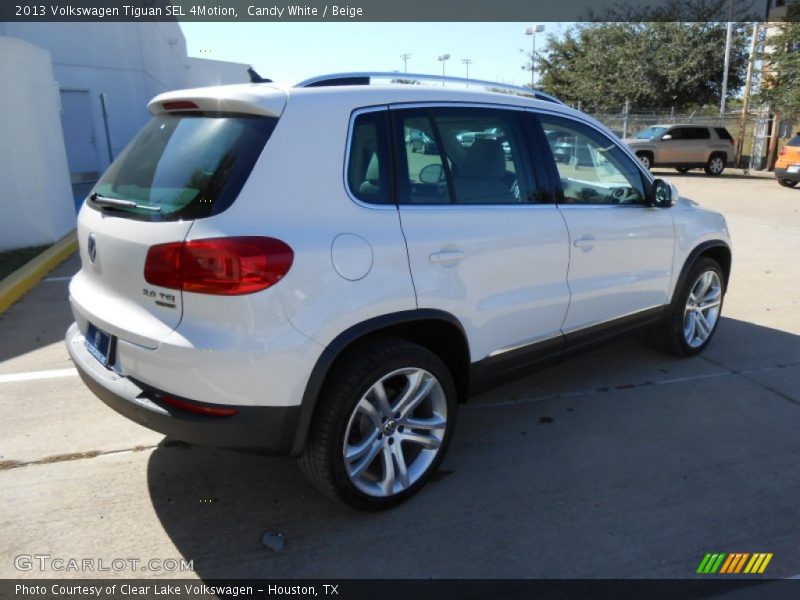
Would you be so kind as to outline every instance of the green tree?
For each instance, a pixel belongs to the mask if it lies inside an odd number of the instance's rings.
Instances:
[[[759,99],[770,104],[773,111],[780,113],[786,118],[800,118],[800,21],[800,2],[796,2],[789,7],[788,22],[781,24],[778,33],[769,37],[767,42],[770,50],[765,59],[764,77],[762,83]]]
[[[550,36],[540,61],[543,89],[569,103],[581,102],[588,110],[619,110],[628,98],[635,110],[674,107],[679,110],[710,104],[718,104],[721,96],[726,28],[725,23],[711,22],[680,23],[676,22],[606,22],[578,24],[569,29],[563,37]],[[736,27],[734,32],[728,81],[728,98],[743,85],[746,66],[746,27]]]

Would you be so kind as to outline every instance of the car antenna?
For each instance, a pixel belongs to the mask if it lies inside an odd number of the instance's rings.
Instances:
[[[259,75],[251,65],[247,69],[250,79],[250,83],[269,83],[273,81],[270,79],[264,78]]]

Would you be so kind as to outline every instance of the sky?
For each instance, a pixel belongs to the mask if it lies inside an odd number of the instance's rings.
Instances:
[[[530,82],[530,72],[521,69],[528,59],[520,50],[530,53],[532,38],[523,34],[526,23],[292,23],[185,23],[181,24],[185,37],[189,56],[252,64],[261,76],[283,83],[294,83],[315,75],[355,71],[403,71],[402,53],[410,53],[408,72],[441,74],[442,66],[437,57],[448,52],[452,58],[445,63],[446,75],[466,76],[466,67],[460,60],[467,58],[473,61],[469,66],[469,77],[519,85]],[[571,24],[547,23],[545,32],[536,35],[537,50],[543,48],[546,36],[552,34],[559,35]]]

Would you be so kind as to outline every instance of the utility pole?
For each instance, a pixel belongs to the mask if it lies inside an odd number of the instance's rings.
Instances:
[[[411,53],[405,53],[400,55],[400,56],[404,63],[404,73],[408,72],[407,68],[407,64],[408,60],[411,56]]]
[[[720,109],[720,119],[724,116],[726,105],[726,100],[730,59],[732,40],[732,35],[733,25],[732,21],[733,15],[733,0],[729,0],[729,17],[726,30],[726,41],[724,59],[724,66]]]
[[[471,59],[469,58],[465,58],[460,61],[465,65],[466,69],[466,78],[468,82],[469,79],[469,65],[475,62]],[[467,81],[467,86],[467,88],[469,84]]]
[[[742,106],[739,121],[739,125],[738,134],[736,138],[735,165],[738,167],[742,158],[747,115],[749,108],[749,101],[751,92],[753,72],[757,45],[759,33],[759,23],[754,23],[747,68],[745,87],[743,95]]]

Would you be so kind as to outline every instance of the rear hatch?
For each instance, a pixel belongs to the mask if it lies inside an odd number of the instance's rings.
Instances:
[[[285,103],[285,94],[275,89],[258,95],[247,86],[231,86],[246,92],[232,94],[233,98],[220,98],[221,87],[162,95],[149,104],[154,116],[101,177],[81,209],[78,220],[78,235],[82,268],[71,283],[70,293],[76,316],[86,332],[87,322],[112,335],[146,347],[154,347],[180,323],[183,312],[181,291],[150,284],[145,277],[145,266],[150,249],[155,245],[185,241],[195,220],[215,216],[233,204],[274,129]]]

